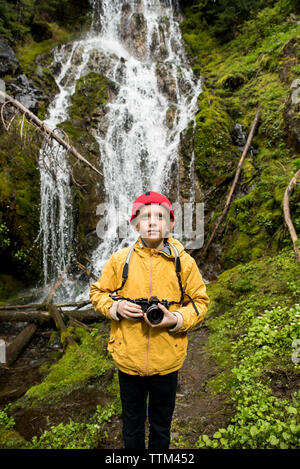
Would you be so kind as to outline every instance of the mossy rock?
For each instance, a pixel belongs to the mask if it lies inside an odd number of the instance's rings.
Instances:
[[[13,429],[8,429],[1,425],[0,426],[0,449],[29,449],[30,447],[30,443],[23,438],[18,432]]]
[[[244,74],[240,73],[237,73],[233,74],[228,74],[224,76],[217,82],[217,86],[220,86],[230,90],[230,91],[234,91],[242,85],[247,81],[247,79]]]
[[[74,120],[84,120],[88,126],[92,126],[96,122],[100,120],[106,112],[105,107],[107,103],[111,98],[112,94],[116,92],[116,84],[103,75],[95,72],[91,72],[77,80],[75,92],[71,99],[72,103],[69,109],[70,117]]]
[[[211,300],[209,307],[209,317],[219,316],[221,310],[226,311],[226,315],[230,315],[233,309],[238,316],[239,310],[239,301],[248,300],[250,305],[257,308],[257,316],[264,309],[278,303],[289,306],[294,304],[296,298],[293,294],[293,285],[295,282],[299,284],[299,266],[295,259],[292,247],[283,249],[280,253],[275,256],[266,256],[262,259],[257,259],[246,263],[242,263],[223,272],[219,275],[218,280],[209,283],[207,287],[209,296]]]
[[[40,255],[39,246],[33,243],[37,237],[39,228],[40,188],[40,180],[39,171],[36,163],[39,152],[38,146],[25,146],[16,130],[11,129],[10,133],[2,133],[0,142],[0,201],[1,213],[0,222],[2,227],[1,231],[2,247],[0,251],[3,273],[15,277],[17,286],[19,280],[24,286],[40,278]],[[26,121],[23,128],[26,129]]]
[[[98,132],[105,134],[106,128],[105,116],[107,112],[107,104],[114,96],[117,91],[117,85],[100,73],[91,72],[77,80],[75,91],[71,98],[71,104],[69,108],[69,119],[59,125],[67,134],[73,146],[94,166],[102,172],[101,156],[98,143],[93,135]],[[69,155],[74,183],[73,188],[73,208],[76,231],[74,242],[77,254],[89,254],[94,249],[98,239],[95,231],[98,220],[96,213],[97,205],[105,201],[104,180],[93,171],[77,161],[73,156]]]
[[[95,229],[98,221],[96,214],[97,205],[104,201],[104,184],[103,179],[99,175],[82,163],[79,162],[72,154],[68,154],[69,159],[72,167],[72,181],[73,213],[75,225],[74,248],[77,255],[88,255],[93,249],[97,240]],[[99,146],[92,134],[85,129],[85,125],[83,121],[67,120],[57,126],[63,129],[70,139],[71,144],[95,167],[102,172],[102,168],[100,159]]]
[[[91,382],[96,383],[100,386],[105,383],[104,377],[107,372],[114,369],[114,364],[111,358],[107,355],[106,348],[108,339],[106,334],[96,335],[95,337],[83,329],[77,328],[74,331],[71,327],[67,332],[68,335],[73,335],[78,344],[68,346],[62,358],[56,363],[51,366],[48,373],[40,384],[34,386],[27,391],[24,397],[19,400],[19,406],[22,402],[27,408],[29,401],[31,407],[44,401],[54,405],[57,399],[62,399],[74,390],[82,387]]]
[[[220,98],[207,90],[205,90],[200,94],[198,103],[199,111],[196,117],[195,140],[195,165],[201,185],[206,187],[219,184],[220,177],[224,180],[231,174],[234,168],[234,161],[232,157],[235,153],[235,149],[232,143],[231,128],[232,130],[232,122],[229,116],[223,108]]]

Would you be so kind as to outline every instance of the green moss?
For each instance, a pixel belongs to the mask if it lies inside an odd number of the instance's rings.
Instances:
[[[45,375],[41,384],[31,387],[22,398],[10,405],[9,416],[2,412],[2,420],[10,430],[15,426],[14,422],[21,416],[28,419],[32,413],[41,418],[41,426],[38,430],[38,435],[33,437],[31,443],[27,442],[27,447],[31,449],[90,449],[101,448],[103,444],[107,445],[113,431],[112,421],[118,419],[121,413],[118,379],[115,366],[111,358],[106,351],[108,337],[106,328],[103,323],[95,326],[91,332],[81,328],[69,328],[67,334],[73,336],[77,345],[68,346],[63,356],[54,364],[44,364],[40,372]],[[10,436],[6,431],[3,435],[6,447],[22,447],[22,441],[16,442],[13,431]],[[79,399],[81,403],[80,407],[73,405],[73,399]],[[0,443],[1,439],[1,424],[0,426]],[[47,415],[47,421],[45,424],[45,415]]]
[[[278,255],[274,257],[265,257],[262,259],[239,265],[220,274],[217,281],[211,282],[207,287],[209,296],[211,300],[208,311],[209,323],[209,327],[212,333],[212,343],[218,342],[217,335],[219,334],[233,338],[247,328],[248,314],[258,316],[266,309],[268,309],[275,305],[292,306],[297,298],[292,292],[292,285],[296,282],[300,289],[299,276],[299,266],[296,261],[292,249],[285,249]],[[222,348],[222,343],[220,342],[218,348]],[[247,312],[249,308],[252,312]]]
[[[10,404],[0,411],[0,449],[24,449],[29,447],[28,442],[23,439],[13,428],[15,426],[15,422],[13,418],[8,415],[7,411],[9,411]]]
[[[285,189],[297,165],[297,157],[289,147],[285,115],[285,107],[290,95],[290,84],[296,76],[295,69],[299,47],[299,24],[286,18],[293,9],[292,3],[287,0],[279,0],[255,13],[237,31],[234,39],[226,43],[215,40],[209,25],[204,24],[202,9],[191,7],[185,9],[186,18],[181,25],[184,38],[188,52],[193,56],[193,68],[203,77],[203,92],[199,98],[199,111],[196,118],[195,147],[195,161],[201,187],[210,194],[210,187],[216,188],[206,200],[206,211],[213,214],[207,225],[207,239],[213,227],[216,214],[221,213],[239,161],[240,151],[233,145],[232,126],[238,121],[249,134],[258,104],[261,104],[260,119],[252,145],[257,152],[248,155],[244,162],[234,198],[224,224],[226,234],[218,241],[222,246],[222,268],[229,268],[240,262],[258,258],[263,255],[277,252],[290,241],[283,219],[282,202]],[[294,222],[298,226],[300,217],[299,206],[296,201],[293,207]]]
[[[246,184],[251,183],[257,172],[257,170],[254,165],[253,158],[251,157],[246,157],[243,164],[243,169],[241,177],[241,182],[242,184]]]
[[[201,182],[203,186],[217,185],[231,173],[233,167],[232,162],[232,155],[234,150],[230,131],[232,124],[229,116],[224,109],[220,98],[207,90],[205,90],[200,94],[198,103],[199,111],[196,118],[195,141],[195,166]]]
[[[21,437],[19,433],[13,429],[8,429],[0,425],[0,449],[29,449],[31,444],[27,441],[22,437]]]
[[[25,395],[25,401],[33,399],[37,401],[45,400],[49,403],[66,395],[76,388],[84,386],[89,380],[100,381],[102,376],[108,371],[114,368],[114,364],[110,358],[106,353],[107,336],[103,335],[94,337],[94,336],[82,329],[76,329],[77,340],[81,341],[79,346],[69,346],[61,359],[51,367],[49,373],[44,379],[42,383],[29,389]]]
[[[101,108],[107,103],[109,96],[109,83],[113,86],[112,82],[103,75],[95,72],[91,72],[77,80],[75,92],[72,97],[72,103],[69,110],[70,116],[73,120],[90,120],[99,117],[101,114]]]
[[[73,121],[69,120],[58,124],[58,128],[62,128],[63,130],[71,140],[74,143],[80,141],[82,141],[83,134],[85,133],[83,129],[79,126],[75,124],[74,123]]]
[[[52,38],[39,42],[37,42],[32,39],[27,41],[23,44],[18,45],[15,51],[23,72],[24,73],[30,75],[35,72],[36,67],[36,63],[35,61],[37,56],[48,52],[58,45],[68,42],[71,38],[71,35],[64,29],[60,27],[55,23],[51,23],[49,26],[51,30],[52,34]]]
[[[228,74],[223,76],[218,80],[217,85],[223,87],[232,91],[244,84],[246,81],[246,76],[241,73],[236,72],[238,73],[234,73]]]
[[[40,255],[38,246],[33,243],[37,237],[39,226],[40,182],[39,171],[36,163],[39,150],[33,138],[30,145],[26,146],[22,140],[15,120],[9,133],[2,131],[0,142],[0,205],[1,209],[0,224],[6,227],[5,233],[1,230],[2,243],[0,251],[2,269],[5,274],[14,276],[16,280],[20,280],[25,285],[35,279],[39,278]],[[32,137],[25,120],[23,130],[25,135],[27,131],[27,142]]]

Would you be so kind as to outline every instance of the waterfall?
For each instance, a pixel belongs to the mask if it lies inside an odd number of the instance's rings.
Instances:
[[[126,2],[119,0],[92,0],[93,11],[92,26],[85,38],[54,50],[54,63],[61,64],[56,79],[60,90],[49,110],[48,126],[53,128],[68,118],[68,107],[78,78],[92,71],[104,74],[117,85],[117,96],[107,105],[106,124],[106,133],[97,128],[94,134],[98,144],[104,176],[105,204],[109,213],[109,221],[106,232],[99,237],[99,244],[92,256],[93,269],[98,275],[107,260],[115,249],[124,247],[136,240],[136,233],[129,230],[127,238],[120,237],[120,212],[126,226],[133,200],[146,190],[154,190],[168,195],[175,188],[177,201],[179,202],[178,150],[181,132],[186,128],[194,116],[201,85],[193,76],[183,47],[179,23],[181,19],[177,0],[134,0]],[[60,274],[70,261],[73,231],[72,208],[68,163],[63,151],[59,149],[59,167],[54,177],[41,166],[41,233],[43,241],[43,257],[45,282]],[[74,295],[70,289],[69,296]]]

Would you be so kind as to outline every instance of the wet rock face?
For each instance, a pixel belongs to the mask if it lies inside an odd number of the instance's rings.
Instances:
[[[14,94],[15,99],[19,101],[22,105],[34,113],[38,113],[39,103],[40,101],[47,98],[42,90],[36,87],[34,83],[30,80],[28,78],[25,74],[20,74],[8,85],[8,89]]]
[[[141,60],[143,60],[146,56],[147,51],[146,47],[147,29],[147,23],[142,12],[136,12],[131,15],[131,9],[128,3],[124,4],[122,9],[121,30],[121,37],[124,45],[132,55]]]
[[[117,84],[96,71],[91,71],[77,80],[75,92],[71,97],[69,112],[70,120],[62,124],[63,128],[72,136],[73,142],[80,153],[86,156],[89,162],[103,172],[103,168],[99,164],[101,157],[96,139],[97,135],[104,139],[108,125],[106,118],[107,110],[107,104],[113,100],[118,92]],[[96,215],[97,205],[105,201],[105,191],[104,180],[94,173],[88,167],[72,163],[73,168],[72,172],[74,185],[73,190],[73,203],[74,207],[77,245],[77,252],[90,255],[98,245],[99,239],[95,230],[98,219]],[[89,70],[98,68],[96,64],[101,63],[101,52],[94,51],[91,55],[88,65]],[[114,61],[107,58],[102,67],[110,69]]]
[[[118,60],[117,56],[113,54],[106,54],[103,52],[96,49],[91,52],[86,67],[88,71],[99,73],[104,75],[109,76],[110,72],[115,68],[115,65]]]
[[[167,45],[166,47],[165,29],[163,24],[159,24],[157,29],[154,30],[152,34],[150,48],[150,54],[152,59],[155,60],[163,60],[167,58],[168,54]]]
[[[290,94],[285,106],[284,113],[285,127],[287,142],[289,146],[293,148],[298,152],[300,152],[300,120],[299,116],[300,106],[300,79],[295,79],[292,83],[290,89]]]
[[[176,84],[174,76],[172,72],[172,65],[168,63],[157,62],[156,71],[158,87],[159,91],[171,102],[176,103],[177,101],[177,95]]]
[[[289,84],[291,80],[290,76],[291,74],[291,70],[293,66],[297,65],[299,59],[298,59],[300,51],[300,38],[296,37],[289,40],[284,46],[282,50],[282,57],[280,63],[279,74],[280,78],[284,83]]]
[[[15,75],[18,73],[20,73],[21,69],[19,62],[12,48],[8,45],[6,41],[0,39],[0,76],[9,75]]]

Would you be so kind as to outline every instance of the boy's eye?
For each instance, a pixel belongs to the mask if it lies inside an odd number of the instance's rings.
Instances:
[[[151,214],[149,214],[145,213],[147,214],[142,214],[141,217],[141,219],[146,220],[151,218]],[[163,214],[161,213],[156,213],[158,214],[154,214],[154,217],[157,219],[162,220],[163,218]]]

